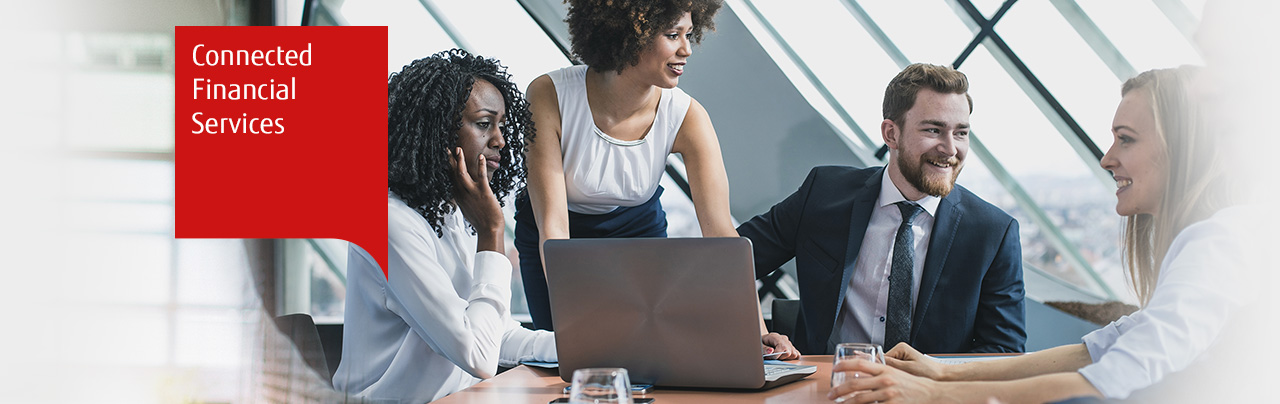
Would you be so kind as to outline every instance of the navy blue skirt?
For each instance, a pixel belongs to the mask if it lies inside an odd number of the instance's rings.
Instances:
[[[660,185],[653,196],[643,204],[632,207],[620,207],[609,213],[594,215],[569,212],[570,238],[611,238],[666,237],[667,221],[659,199],[663,189]],[[553,330],[547,285],[538,246],[539,231],[527,192],[522,190],[516,200],[516,220],[514,244],[518,251],[525,294],[535,329]]]

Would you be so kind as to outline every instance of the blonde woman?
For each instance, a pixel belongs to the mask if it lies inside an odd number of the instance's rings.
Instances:
[[[1250,260],[1241,232],[1258,217],[1244,207],[1234,207],[1225,143],[1214,131],[1196,92],[1197,67],[1147,71],[1125,82],[1113,123],[1114,143],[1100,162],[1116,178],[1117,213],[1126,217],[1124,233],[1125,262],[1142,309],[1085,336],[1081,344],[1063,346],[1009,359],[944,366],[903,343],[886,354],[889,367],[858,361],[841,364],[833,370],[863,372],[873,377],[853,379],[830,390],[829,397],[839,402],[869,403],[984,402],[992,398],[1008,403],[1042,403],[1084,396],[1121,399],[1191,365],[1217,340],[1225,326],[1250,298],[1249,270],[1258,264]]]

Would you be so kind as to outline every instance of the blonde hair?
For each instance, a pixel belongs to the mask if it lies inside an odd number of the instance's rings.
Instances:
[[[1226,142],[1210,130],[1208,108],[1194,91],[1201,68],[1193,66],[1183,66],[1178,68],[1150,70],[1126,81],[1121,92],[1123,97],[1136,90],[1144,90],[1150,98],[1157,128],[1164,147],[1164,165],[1167,171],[1167,180],[1157,214],[1136,214],[1127,217],[1124,232],[1124,257],[1130,280],[1142,306],[1149,302],[1159,276],[1159,259],[1163,259],[1177,234],[1189,225],[1205,219],[1233,202],[1226,161]]]

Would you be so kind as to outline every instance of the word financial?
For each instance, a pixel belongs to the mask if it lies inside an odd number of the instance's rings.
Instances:
[[[274,49],[260,50],[230,49],[206,49],[204,44],[197,44],[192,51],[192,61],[195,66],[224,68],[233,66],[274,67],[311,67],[312,44],[308,42],[303,50],[287,50],[278,46]],[[296,76],[278,82],[274,79],[249,83],[241,82],[224,83],[201,77],[194,78],[192,82],[192,100],[219,101],[245,101],[249,100],[290,101],[297,99]],[[248,113],[241,113],[239,117],[207,117],[204,112],[195,112],[191,118],[196,127],[190,131],[194,134],[284,134],[284,118],[252,116]]]

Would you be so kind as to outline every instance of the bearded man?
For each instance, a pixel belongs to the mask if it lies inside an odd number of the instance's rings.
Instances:
[[[924,353],[1022,352],[1026,339],[1023,277],[1018,223],[1014,218],[955,183],[967,156],[972,105],[966,75],[948,67],[915,63],[898,74],[886,88],[880,134],[890,151],[888,166],[865,168],[831,166],[815,167],[798,190],[766,212],[741,225],[736,231],[753,242],[756,274],[761,278],[795,257],[801,305],[792,342],[805,354],[831,353],[842,342],[880,343],[886,351],[904,341]]]

